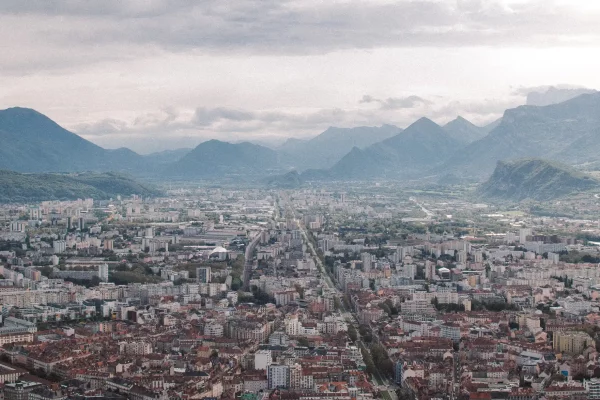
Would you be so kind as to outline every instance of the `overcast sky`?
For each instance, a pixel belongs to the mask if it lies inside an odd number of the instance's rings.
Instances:
[[[443,124],[459,114],[481,125],[500,116],[504,109],[524,103],[529,88],[560,84],[600,88],[600,1],[583,0],[419,0],[413,1],[289,0],[97,0],[1,0],[0,11],[0,108],[19,106],[34,108],[71,130],[100,145],[111,148],[126,146],[142,153],[170,148],[193,147],[205,139],[271,141],[282,138],[314,136],[329,126],[379,125],[386,122],[404,127],[423,115]]]

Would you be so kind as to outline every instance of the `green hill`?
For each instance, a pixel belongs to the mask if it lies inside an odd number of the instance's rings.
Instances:
[[[478,189],[478,194],[487,200],[497,200],[520,201],[528,199],[538,201],[546,201],[556,199],[570,194],[588,190],[599,187],[599,182],[592,178],[565,165],[538,159],[525,159],[511,162],[499,161],[494,172],[487,182],[480,185]]]
[[[114,173],[52,174],[23,174],[11,171],[0,170],[0,202],[23,202],[53,200],[69,200],[81,198],[108,199],[119,195],[126,196],[134,194],[142,196],[148,196],[159,195],[158,191],[151,187],[140,183],[128,177]]]
[[[279,175],[268,177],[265,181],[268,187],[274,188],[289,189],[294,189],[300,187],[304,183],[301,177],[298,172],[294,170],[282,175]]]

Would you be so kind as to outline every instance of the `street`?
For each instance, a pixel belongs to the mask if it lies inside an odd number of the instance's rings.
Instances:
[[[322,279],[330,289],[334,290],[339,297],[343,297],[343,293],[334,284],[327,272],[317,252],[308,236],[305,228],[301,222],[296,218],[294,213],[294,218],[311,253],[315,262],[321,273]],[[381,392],[384,399],[393,400],[397,400],[397,396],[395,391],[398,387],[380,374],[378,370],[376,369],[373,374],[375,386]],[[343,302],[340,301],[341,312],[345,319],[351,323],[355,328],[358,334],[357,345],[366,351],[369,351],[363,342],[358,328],[359,324],[357,316],[346,308]]]

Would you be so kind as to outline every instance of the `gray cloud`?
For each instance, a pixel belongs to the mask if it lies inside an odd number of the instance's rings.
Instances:
[[[361,104],[368,103],[379,103],[381,110],[394,110],[414,108],[420,105],[426,105],[433,104],[428,100],[427,100],[415,95],[404,97],[392,97],[385,99],[378,99],[373,97],[369,95],[364,95],[360,101]]]
[[[251,121],[256,119],[256,114],[251,112],[225,108],[209,108],[204,107],[196,109],[192,122],[200,126],[210,126],[219,121]]]
[[[236,2],[179,0],[124,1],[48,0],[8,0],[0,2],[0,33],[35,48],[49,48],[57,54],[56,63],[64,56],[67,64],[72,61],[68,54],[87,52],[96,57],[129,56],[123,47],[149,46],[146,51],[158,48],[169,51],[233,52],[247,54],[318,54],[347,49],[367,49],[383,47],[516,46],[596,45],[600,34],[597,12],[580,13],[573,7],[561,6],[545,0],[533,0],[508,6],[498,0],[482,1],[477,0],[439,1],[420,0],[389,2],[324,2],[303,4],[290,0],[240,0]],[[25,64],[18,54],[2,62],[12,67]]]
[[[526,105],[543,106],[560,103],[571,99],[583,94],[592,93],[597,91],[594,89],[589,89],[578,85],[561,84],[557,85],[550,85],[530,87],[519,87],[513,90],[513,95],[520,96],[526,96]]]
[[[377,108],[342,109],[336,108],[299,112],[262,110],[256,111],[223,107],[200,107],[191,112],[179,112],[172,109],[161,110],[155,113],[144,114],[135,118],[131,121],[107,119],[94,123],[80,124],[71,127],[73,131],[103,146],[114,147],[128,146],[138,151],[145,152],[177,147],[192,147],[203,141],[213,138],[228,141],[255,140],[269,142],[281,141],[287,137],[313,137],[330,126],[349,127],[364,125],[379,125],[387,123],[405,127],[424,115],[442,124],[460,115],[475,123],[484,124],[500,117],[506,108],[514,107],[520,104],[518,98],[501,101],[493,100],[451,101],[441,98],[434,102],[415,96],[380,100],[366,94],[361,100],[363,104],[374,103],[379,104]],[[415,103],[419,108],[412,107]]]
[[[182,143],[185,148],[211,138],[230,141],[248,140],[249,137],[260,138],[280,139],[290,135],[304,136],[317,134],[319,129],[323,129],[332,124],[353,125],[356,120],[364,121],[373,117],[371,113],[362,114],[339,109],[322,109],[304,113],[294,113],[279,111],[251,111],[220,107],[215,108],[199,107],[192,113],[177,112],[171,109],[139,116],[130,122],[124,120],[106,119],[91,123],[78,124],[70,127],[73,131],[94,142],[111,147],[130,146],[143,152],[159,149],[165,146],[172,148],[174,141]]]
[[[429,109],[428,116],[436,120],[448,120],[450,116],[461,116],[475,123],[484,124],[492,121],[502,116],[505,110],[516,107],[522,104],[522,99],[518,98],[508,98],[503,100],[493,99],[488,99],[464,101],[459,101],[455,100],[443,102],[440,106]]]
[[[101,120],[91,123],[85,123],[77,125],[76,128],[77,132],[85,136],[97,136],[110,135],[118,133],[128,129],[128,124],[124,121],[109,118]]]
[[[530,94],[535,92],[540,93],[548,92],[550,89],[555,90],[560,90],[569,91],[573,90],[580,91],[593,91],[593,89],[589,89],[579,85],[565,84],[558,84],[554,85],[530,86],[520,86],[512,89],[512,94],[518,96],[526,96]]]

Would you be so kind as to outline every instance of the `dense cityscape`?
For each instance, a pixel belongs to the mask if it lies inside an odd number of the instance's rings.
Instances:
[[[242,399],[491,399],[586,398],[600,391],[600,370],[597,348],[600,343],[598,244],[599,220],[536,216],[518,211],[390,187],[364,184],[343,187],[281,190],[209,187],[171,189],[166,197],[146,198],[135,196],[104,200],[50,201],[2,206],[0,299],[2,306],[0,373],[5,398],[59,399],[64,398],[200,399],[205,398]]]

